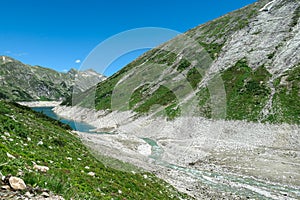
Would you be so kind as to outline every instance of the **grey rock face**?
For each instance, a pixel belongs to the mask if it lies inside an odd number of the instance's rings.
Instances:
[[[276,0],[271,2],[268,7],[269,7],[268,11],[260,11],[256,17],[249,19],[250,23],[244,28],[236,32],[230,36],[222,49],[222,52],[211,68],[211,71],[222,70],[232,66],[239,60],[246,58],[250,67],[255,68],[262,65],[266,65],[267,69],[273,74],[280,75],[285,71],[299,63],[300,59],[300,50],[299,19],[296,25],[292,26],[291,25],[293,18],[296,13],[299,6],[299,1],[286,1]],[[269,55],[273,55],[271,59]]]

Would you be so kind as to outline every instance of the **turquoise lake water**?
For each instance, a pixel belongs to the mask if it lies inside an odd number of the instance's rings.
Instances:
[[[65,124],[67,124],[74,130],[82,132],[95,133],[93,130],[96,128],[86,123],[82,122],[78,122],[76,121],[63,118],[62,118],[57,115],[52,111],[53,107],[33,107],[32,109],[35,111],[40,112],[44,114],[53,119],[58,120]]]

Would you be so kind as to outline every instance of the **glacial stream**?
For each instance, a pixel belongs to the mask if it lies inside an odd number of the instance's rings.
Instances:
[[[152,153],[148,158],[154,159],[156,164],[175,170],[185,173],[186,175],[194,178],[198,180],[202,183],[210,186],[216,189],[217,191],[224,192],[224,191],[233,193],[256,199],[276,199],[280,200],[293,199],[300,199],[300,193],[299,188],[292,188],[290,187],[258,180],[252,177],[242,176],[244,177],[233,174],[225,173],[220,174],[216,172],[201,171],[196,169],[175,165],[161,160],[161,156],[164,152],[154,140],[147,138],[142,139],[150,145],[151,145],[152,149]]]
[[[217,172],[205,171],[198,170],[193,168],[180,166],[169,163],[161,159],[161,157],[164,152],[162,148],[157,144],[157,142],[149,138],[141,138],[146,142],[152,147],[152,152],[149,158],[153,160],[155,164],[184,173],[184,174],[197,180],[201,183],[209,186],[216,189],[217,191],[224,192],[224,191],[234,193],[239,195],[246,196],[253,199],[276,199],[280,200],[293,199],[300,199],[300,193],[299,188],[293,188],[289,186],[281,185],[260,180],[258,180],[252,177],[235,175],[237,174],[223,173],[221,174]],[[72,120],[65,119],[58,116],[52,111],[52,107],[40,107],[31,109],[42,113],[52,118],[60,121],[63,123],[70,125],[71,128],[78,131],[90,133],[96,133],[92,131],[96,128],[86,123],[80,122],[75,122]]]

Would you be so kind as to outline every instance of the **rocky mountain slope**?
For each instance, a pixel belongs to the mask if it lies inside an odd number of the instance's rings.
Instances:
[[[105,77],[99,74],[92,70],[89,70],[82,72],[72,69],[66,73],[60,73],[50,69],[45,68],[38,66],[30,66],[22,63],[9,57],[5,56],[0,56],[0,78],[1,82],[0,93],[0,98],[5,99],[9,99],[19,101],[42,100],[61,100],[71,95],[72,91],[73,93],[72,87],[76,81],[77,85],[75,92],[80,92],[88,89],[91,85],[93,83],[102,81]]]
[[[95,103],[96,109],[101,110],[109,109],[114,110],[131,110],[141,114],[146,113],[162,113],[170,119],[182,115],[186,110],[196,110],[192,115],[199,115],[208,118],[218,118],[234,120],[245,120],[250,121],[299,123],[300,112],[299,97],[300,85],[299,79],[300,75],[300,27],[299,23],[300,11],[299,0],[260,0],[260,1],[205,24],[201,25],[146,53],[103,82],[98,85],[95,93],[93,92],[80,104],[87,107],[91,104],[91,96],[96,96]],[[189,106],[189,102],[193,104],[193,109]]]

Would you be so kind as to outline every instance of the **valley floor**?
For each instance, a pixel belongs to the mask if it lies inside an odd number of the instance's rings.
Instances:
[[[296,125],[274,125],[235,121],[214,121],[196,117],[186,118],[182,117],[170,122],[160,118],[144,117],[135,118],[134,113],[126,112],[114,112],[96,111],[78,107],[69,107],[59,106],[54,108],[55,113],[63,117],[86,122],[96,127],[99,134],[78,133],[85,144],[91,148],[93,152],[122,160],[133,164],[155,173],[159,177],[167,181],[181,191],[185,192],[198,199],[213,199],[217,198],[238,199],[250,198],[259,199],[300,199],[300,127]],[[116,166],[121,170],[121,166]]]

